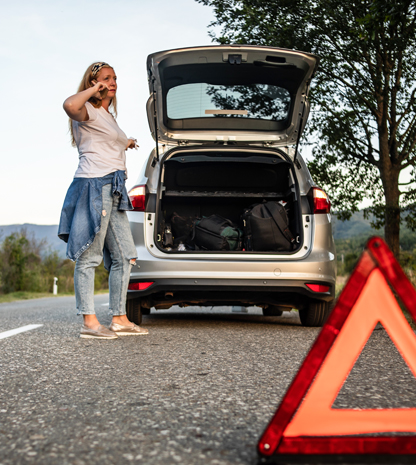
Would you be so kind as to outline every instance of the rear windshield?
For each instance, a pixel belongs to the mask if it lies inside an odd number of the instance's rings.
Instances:
[[[197,118],[244,118],[277,121],[286,121],[289,115],[291,100],[289,90],[274,85],[266,84],[220,85],[216,85],[205,83],[191,83],[170,88],[166,97],[167,115],[169,119],[174,120]]]

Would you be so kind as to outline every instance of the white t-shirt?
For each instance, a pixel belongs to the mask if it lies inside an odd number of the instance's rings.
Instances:
[[[73,131],[79,154],[79,164],[74,176],[76,178],[89,178],[102,177],[113,172],[120,170],[126,170],[126,159],[125,150],[128,140],[127,136],[119,127],[113,116],[101,107],[96,109],[91,103],[85,102],[89,117],[88,121],[78,122],[73,120]]]

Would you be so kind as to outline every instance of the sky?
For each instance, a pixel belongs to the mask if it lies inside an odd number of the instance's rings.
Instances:
[[[134,185],[141,169],[155,144],[150,134],[145,107],[149,94],[146,69],[146,58],[150,53],[169,49],[212,44],[207,27],[214,18],[212,10],[191,0],[120,0],[116,2],[105,0],[20,0],[16,2],[2,2],[0,19],[0,79],[3,109],[0,113],[0,184],[1,188],[0,225],[31,223],[38,224],[58,224],[63,201],[78,164],[78,151],[71,146],[68,128],[68,119],[62,107],[63,101],[75,92],[87,67],[93,62],[104,61],[113,65],[118,78],[118,124],[128,137],[137,138],[140,149],[127,151],[128,189]]]

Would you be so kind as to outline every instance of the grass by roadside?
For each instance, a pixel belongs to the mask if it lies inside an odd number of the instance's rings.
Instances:
[[[406,319],[410,325],[413,330],[416,330],[416,324],[413,320],[411,316],[407,310],[403,310],[403,307],[402,309],[403,313]]]
[[[0,295],[0,303],[7,303],[19,300],[24,300],[40,298],[49,297],[54,295],[50,293],[31,292],[19,291],[17,292],[16,292],[5,294]]]
[[[346,284],[348,280],[349,276],[337,276],[336,285],[336,290],[335,295],[336,299],[338,298],[342,290]],[[398,302],[402,310],[405,317],[412,329],[416,330],[416,324],[413,320],[410,314],[405,308],[399,298]],[[415,284],[413,280],[412,281],[413,286]]]
[[[60,293],[56,296],[51,293],[33,292],[19,291],[15,292],[6,294],[0,294],[0,303],[8,303],[20,300],[25,300],[43,298],[49,298],[67,296],[73,296],[75,292],[67,293]],[[95,292],[95,294],[107,294],[109,290],[100,290]]]
[[[337,276],[335,290],[335,298],[337,299],[339,296],[346,283],[348,280],[348,276]]]

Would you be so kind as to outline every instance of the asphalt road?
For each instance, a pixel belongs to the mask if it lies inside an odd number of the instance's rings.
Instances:
[[[297,312],[286,313],[281,317],[262,317],[260,309],[251,308],[247,314],[231,312],[230,306],[205,310],[197,307],[181,310],[158,311],[144,317],[144,324],[149,330],[149,336],[127,337],[112,341],[88,340],[78,338],[81,321],[75,314],[73,297],[60,297],[0,305],[1,332],[32,324],[44,324],[39,328],[0,340],[0,464],[170,464],[203,465],[253,464],[257,462],[256,443],[320,329],[300,327]],[[382,327],[377,327],[340,392],[334,406],[338,408],[416,407],[416,381]],[[102,323],[109,324],[107,295],[96,296],[96,310]]]

